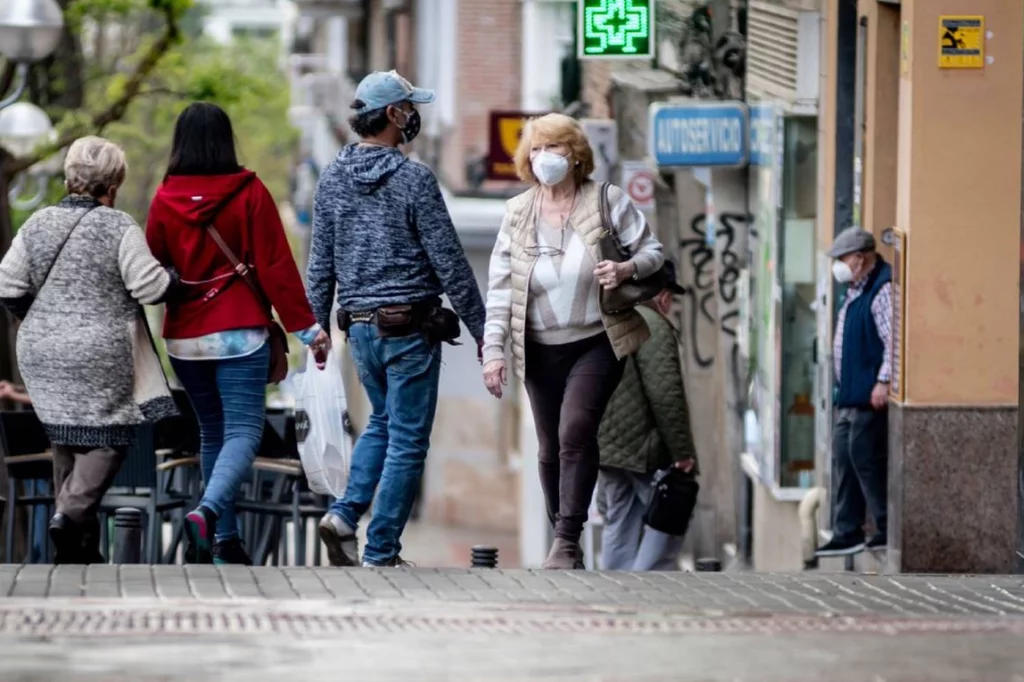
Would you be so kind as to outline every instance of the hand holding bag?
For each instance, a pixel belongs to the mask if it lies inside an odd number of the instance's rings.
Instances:
[[[296,374],[296,433],[300,458],[310,489],[317,494],[339,497],[344,495],[349,473],[353,438],[350,422],[347,417],[347,402],[338,349],[333,349],[328,353],[324,370],[317,369],[314,353],[308,354],[305,374]]]
[[[695,508],[700,487],[695,477],[675,467],[656,472],[652,483],[653,493],[644,515],[644,523],[651,528],[672,536],[682,536],[686,534]]]
[[[660,269],[656,273],[641,279],[629,278],[614,289],[600,288],[600,303],[602,312],[609,315],[625,312],[646,301],[653,299],[665,288],[667,281],[664,271]],[[598,246],[602,259],[618,263],[628,262],[632,256],[619,240],[611,216],[611,210],[608,195],[609,183],[602,183],[599,189],[599,207],[604,231],[599,239]]]

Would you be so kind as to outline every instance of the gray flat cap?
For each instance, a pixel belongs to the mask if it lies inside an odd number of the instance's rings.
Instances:
[[[872,233],[857,227],[849,227],[841,232],[836,238],[826,255],[831,258],[835,259],[853,253],[864,251],[872,251],[876,249],[876,241]]]

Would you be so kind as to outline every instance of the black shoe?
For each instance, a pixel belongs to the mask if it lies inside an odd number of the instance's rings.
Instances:
[[[887,534],[883,533],[878,533],[871,538],[866,544],[866,550],[875,552],[886,551],[888,542]]]
[[[855,554],[863,551],[865,547],[865,543],[863,539],[846,538],[834,538],[816,551],[816,556],[821,557],[844,556]]]
[[[224,564],[251,566],[252,560],[245,550],[244,544],[239,537],[235,537],[220,542],[216,542],[213,547],[213,563],[219,565],[226,565]]]
[[[108,562],[101,552],[99,547],[101,538],[100,523],[99,518],[94,518],[85,524],[84,523],[81,541],[82,563],[87,564],[103,564]]]
[[[213,553],[212,553],[217,516],[210,510],[201,506],[185,515],[184,528],[187,541],[184,554],[186,563],[203,564],[213,564]]]
[[[48,533],[54,547],[54,561],[55,565],[68,564],[80,564],[84,563],[82,536],[76,525],[67,517],[63,513],[57,512],[51,519],[48,526]]]

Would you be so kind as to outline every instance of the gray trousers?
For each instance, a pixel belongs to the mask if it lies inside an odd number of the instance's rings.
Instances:
[[[69,446],[54,444],[52,448],[53,458],[54,487],[56,494],[56,511],[62,513],[74,523],[80,525],[92,522],[107,490],[113,482],[126,455],[126,448]]]
[[[679,559],[685,537],[668,535],[644,525],[643,516],[652,494],[651,476],[637,474],[620,469],[603,468],[599,474],[605,510],[605,523],[602,535],[602,569],[610,571],[670,571],[679,570]]]
[[[834,535],[838,538],[862,540],[867,513],[872,516],[877,532],[885,536],[887,531],[888,431],[888,411],[856,408],[836,408],[832,435],[833,447]]]

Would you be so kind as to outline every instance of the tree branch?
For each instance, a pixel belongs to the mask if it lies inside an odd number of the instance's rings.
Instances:
[[[179,37],[178,17],[172,3],[165,3],[161,10],[164,17],[164,31],[160,36],[148,49],[126,82],[120,95],[103,110],[94,115],[89,123],[75,125],[62,133],[56,141],[30,156],[10,159],[3,166],[2,172],[8,179],[60,151],[85,135],[102,133],[105,127],[122,119],[131,103],[140,93],[143,84],[158,65],[162,58],[173,48]]]
[[[187,99],[191,97],[191,94],[187,92],[164,87],[154,87],[139,92],[137,97],[157,96],[162,95],[183,99]]]

